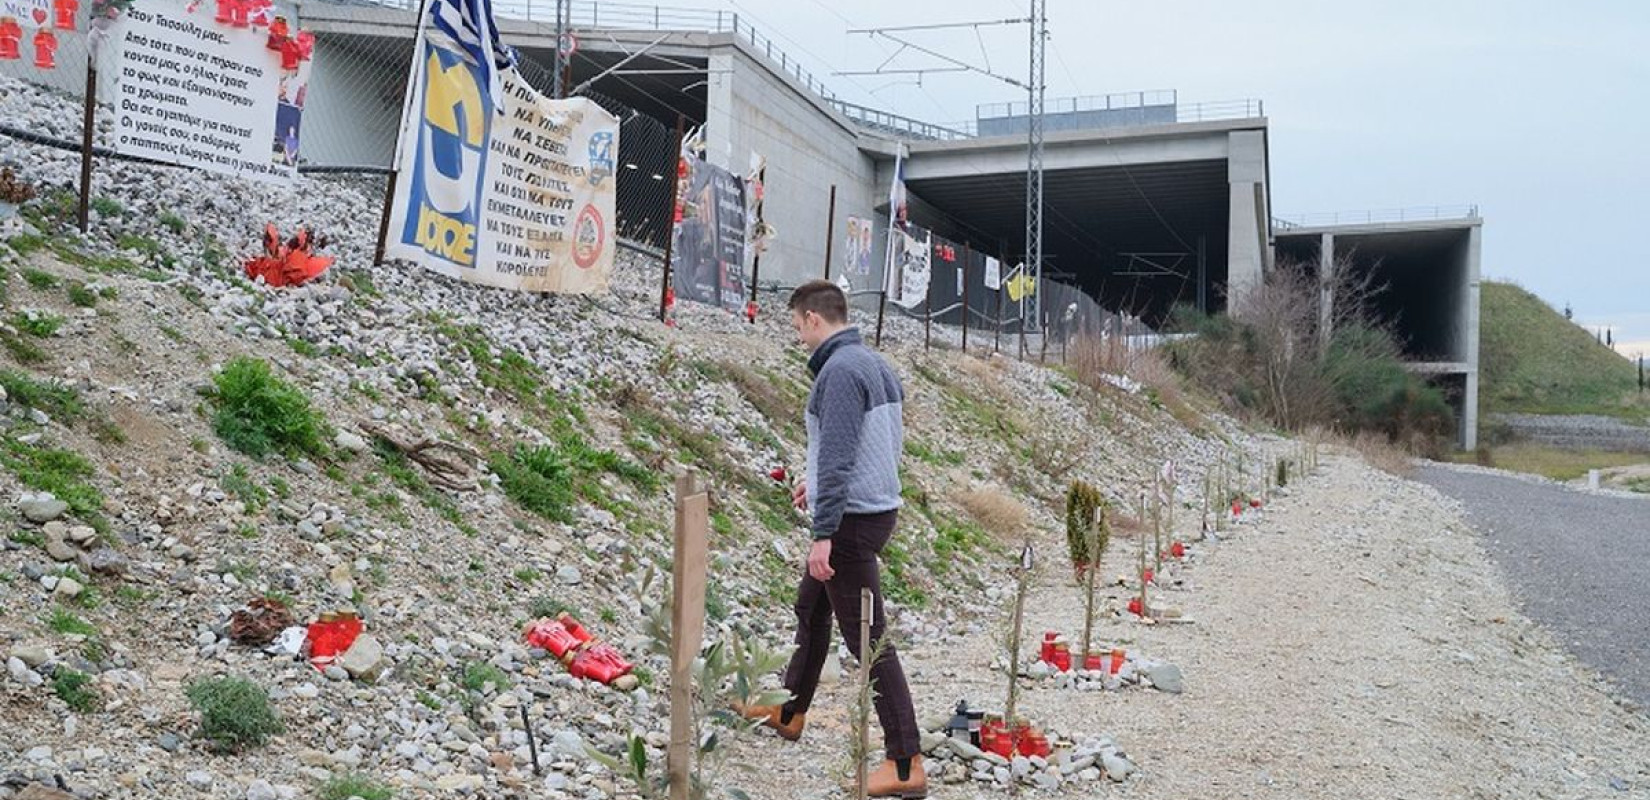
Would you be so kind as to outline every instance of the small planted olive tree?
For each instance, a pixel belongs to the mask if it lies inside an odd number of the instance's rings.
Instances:
[[[1076,580],[1081,581],[1086,571],[1090,571],[1098,564],[1099,554],[1091,550],[1091,530],[1095,523],[1099,509],[1104,502],[1098,489],[1082,480],[1073,480],[1068,490],[1067,497],[1066,530],[1067,540]]]

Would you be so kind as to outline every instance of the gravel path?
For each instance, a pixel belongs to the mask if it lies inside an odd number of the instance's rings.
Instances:
[[[1465,504],[1468,521],[1483,534],[1484,544],[1511,581],[1515,595],[1534,618],[1551,629],[1579,657],[1614,680],[1641,706],[1650,707],[1650,562],[1650,499],[1581,491],[1553,483],[1484,470],[1466,470],[1433,465],[1423,469],[1418,477]]]
[[[1194,545],[1181,590],[1156,595],[1197,620],[1192,624],[1148,626],[1108,616],[1097,637],[1176,664],[1185,672],[1186,692],[1178,696],[1145,689],[1080,694],[1042,684],[1023,693],[1022,709],[1033,721],[1067,733],[1111,735],[1142,772],[1122,785],[1079,784],[1035,796],[1171,798],[1553,798],[1650,797],[1650,727],[1643,716],[1621,707],[1606,684],[1564,651],[1543,628],[1523,616],[1455,504],[1432,489],[1339,457],[1325,459],[1322,471],[1223,542]],[[770,796],[823,796],[834,786],[850,689],[846,682],[821,696],[800,747],[767,737],[738,744],[743,761],[767,765],[751,789],[789,792]],[[995,632],[984,632],[957,646],[919,648],[906,654],[920,717],[943,712],[960,697],[1000,708],[1004,682],[988,669]],[[1028,607],[1027,646],[1045,629],[1076,633],[1081,623],[1080,595],[1058,565],[1058,543],[1042,545],[1048,560]],[[1005,796],[975,785],[935,786],[935,798],[983,798]],[[1134,548],[1124,545],[1107,552],[1107,576],[1133,564]],[[1114,587],[1110,606],[1121,607],[1125,590]]]

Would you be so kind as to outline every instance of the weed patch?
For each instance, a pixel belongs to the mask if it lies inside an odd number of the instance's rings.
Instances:
[[[196,681],[186,688],[186,695],[201,717],[198,735],[218,750],[236,752],[265,743],[269,737],[282,731],[285,726],[271,707],[266,691],[245,678],[221,677]]]
[[[215,377],[212,398],[217,407],[214,423],[215,430],[230,448],[259,459],[269,453],[322,455],[325,450],[323,437],[327,427],[324,419],[300,390],[276,376],[267,362],[243,356],[231,360]]]
[[[88,675],[71,669],[60,668],[53,674],[52,685],[54,693],[74,711],[84,713],[95,710],[99,704],[99,697]]]

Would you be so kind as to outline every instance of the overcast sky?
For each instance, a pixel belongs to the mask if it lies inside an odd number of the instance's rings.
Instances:
[[[1047,72],[1048,98],[1153,89],[1176,89],[1182,103],[1260,98],[1270,119],[1274,211],[1277,215],[1476,203],[1485,219],[1483,269],[1486,278],[1514,280],[1561,309],[1568,302],[1580,322],[1615,326],[1617,337],[1650,352],[1650,0],[1535,2],[1531,0],[1387,0],[1376,2],[1185,0],[1049,0],[1051,47]],[[726,0],[727,4],[848,99],[937,123],[972,119],[976,103],[1024,99],[1023,91],[979,75],[933,74],[916,87],[911,77],[833,77],[832,71],[876,68],[896,46],[845,32],[850,28],[1001,19],[1027,13],[1024,0]],[[1023,27],[901,34],[1015,77],[1025,76],[1028,31]],[[919,67],[937,63],[908,51],[889,66]]]

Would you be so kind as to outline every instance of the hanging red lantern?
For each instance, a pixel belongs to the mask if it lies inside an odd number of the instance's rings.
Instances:
[[[307,61],[312,58],[315,41],[315,37],[313,33],[306,30],[298,32],[295,39],[299,49],[300,57],[301,61]]]
[[[288,25],[284,16],[277,16],[269,28],[266,43],[266,48],[275,51],[280,51],[285,44],[288,37]]]
[[[233,17],[232,6],[235,0],[216,0],[214,21],[219,24],[227,25],[232,23]]]
[[[55,69],[55,52],[58,46],[55,35],[49,30],[41,28],[32,39],[35,50],[35,57],[34,66],[40,69],[49,70]]]
[[[231,0],[231,24],[237,28],[246,28],[250,26],[250,8],[251,0]]]
[[[23,32],[21,27],[13,17],[0,17],[0,60],[17,60],[21,57],[20,48],[20,42]]]
[[[298,43],[291,39],[286,39],[280,47],[282,69],[289,72],[297,70],[301,61],[301,55]]]
[[[71,31],[76,30],[75,18],[79,4],[78,0],[54,0],[53,7],[55,14],[55,25],[58,30]]]

